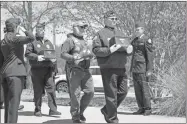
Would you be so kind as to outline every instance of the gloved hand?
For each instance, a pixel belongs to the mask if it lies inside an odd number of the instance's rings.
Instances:
[[[125,45],[122,45],[120,49],[117,51],[126,51],[128,54],[132,53],[133,49],[132,45],[128,45],[124,44]]]
[[[112,53],[116,51],[120,48],[121,48],[121,45],[117,44],[115,44],[111,46],[110,49],[111,54]]]
[[[53,63],[57,61],[55,58],[53,59],[49,59],[52,61],[50,62],[54,62]]]
[[[43,55],[39,55],[38,57],[38,61],[44,61],[45,59]]]
[[[86,60],[92,59],[93,57],[93,55],[90,50],[87,49],[86,51],[86,49],[84,50],[80,53],[80,57]]]
[[[81,57],[80,54],[75,54],[73,55],[74,63],[77,65],[79,65],[80,62],[84,60],[85,59]]]

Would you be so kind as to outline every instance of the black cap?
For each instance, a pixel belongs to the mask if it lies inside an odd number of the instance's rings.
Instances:
[[[111,10],[104,13],[104,18],[113,17],[111,16],[116,16],[114,11]]]
[[[20,24],[21,22],[22,21],[18,18],[10,18],[6,20],[5,23],[6,26],[11,24],[15,24],[16,26]]]
[[[21,22],[22,21],[18,18],[10,18],[6,20],[5,23],[6,28],[5,28],[4,32],[13,32],[16,26],[18,26]]]

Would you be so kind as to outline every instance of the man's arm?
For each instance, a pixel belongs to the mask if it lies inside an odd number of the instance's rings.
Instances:
[[[74,61],[74,56],[68,53],[72,50],[74,44],[73,43],[73,42],[69,37],[64,43],[61,48],[61,58],[66,60],[67,61]]]
[[[1,47],[1,42],[0,45],[0,71],[3,64],[4,60],[3,52],[2,54]]]
[[[24,32],[26,36],[16,36],[16,34],[14,33],[7,33],[5,36],[6,41],[11,44],[25,44],[33,42],[34,40],[35,39],[33,34],[31,33],[33,32],[26,31]]]
[[[28,43],[30,44],[27,44],[25,55],[28,59],[33,60],[38,60],[38,56],[35,52],[34,54],[34,47],[32,43]]]
[[[103,47],[101,43],[102,41],[101,42],[100,37],[98,33],[95,37],[94,36],[92,47],[93,45],[92,49],[93,53],[97,56],[100,57],[105,57],[110,55],[111,53],[110,48],[106,46],[107,47]]]
[[[146,59],[146,70],[147,72],[151,72],[153,68],[153,44],[151,40],[152,39],[148,39],[148,41],[147,39],[145,43],[146,57],[145,55]]]

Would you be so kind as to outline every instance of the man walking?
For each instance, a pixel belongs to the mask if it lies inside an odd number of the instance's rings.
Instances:
[[[73,25],[73,33],[67,35],[69,36],[65,42],[62,47],[61,57],[66,60],[66,74],[68,79],[70,94],[71,103],[71,107],[70,111],[72,116],[73,123],[80,123],[84,121],[86,121],[86,119],[83,114],[93,97],[94,93],[93,79],[89,71],[90,64],[90,60],[93,56],[88,48],[88,47],[85,40],[84,41],[83,35],[85,32],[85,30],[88,25],[83,21],[79,21]],[[79,101],[81,89],[85,93]]]
[[[127,61],[127,57],[132,51],[132,47],[133,46],[129,45],[128,41],[125,41],[124,44],[119,45],[121,44],[116,43],[118,37],[124,37],[125,35],[120,31],[116,29],[117,18],[114,12],[113,11],[109,11],[104,14],[104,21],[105,27],[98,32],[94,39],[93,44],[93,53],[96,55],[98,64],[100,67],[100,69],[102,77],[104,90],[105,94],[106,104],[101,110],[102,114],[104,114],[104,115],[106,122],[111,123],[118,123],[117,112],[117,108],[125,98],[127,94],[128,89],[127,84],[127,78],[125,65]]]
[[[48,105],[50,109],[49,111],[49,115],[61,115],[61,113],[57,111],[56,99],[55,88],[54,77],[56,65],[56,59],[54,58],[47,58],[47,56],[44,56],[46,52],[49,53],[50,53],[48,57],[52,56],[51,55],[55,56],[54,51],[55,51],[54,48],[53,44],[48,40],[44,39],[45,23],[38,23],[36,29],[36,40],[32,43],[28,44],[27,47],[25,54],[25,55],[28,59],[31,66],[31,76],[33,84],[34,94],[34,98],[35,106],[34,115],[37,116],[41,117],[42,115],[41,110],[42,100],[42,96],[44,93],[45,88],[47,93],[48,99]]]
[[[151,100],[150,102],[151,97],[149,91],[148,81],[151,75],[153,66],[153,44],[151,40],[144,34],[144,24],[143,22],[139,22],[135,24],[136,32],[135,31],[136,39],[135,37],[131,44],[133,45],[134,50],[132,58],[131,68],[131,72],[133,77],[135,93],[136,98],[139,109],[136,113],[135,111],[134,114],[139,114],[150,115],[151,113]]]

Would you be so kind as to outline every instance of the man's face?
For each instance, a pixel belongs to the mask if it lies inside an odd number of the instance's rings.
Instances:
[[[75,33],[80,36],[83,36],[86,30],[86,27],[88,26],[76,26],[75,29]]]
[[[143,27],[139,27],[135,29],[135,34],[137,37],[141,36],[144,32],[144,28]]]
[[[37,29],[36,27],[36,32],[39,37],[44,37],[45,28],[43,27],[38,27]]]
[[[116,16],[112,16],[112,17],[105,18],[105,25],[109,26],[110,27],[115,27],[117,23],[118,20]]]

